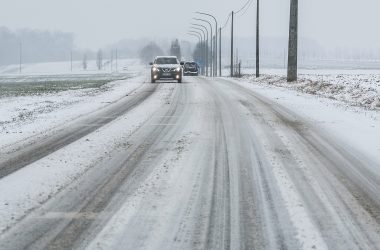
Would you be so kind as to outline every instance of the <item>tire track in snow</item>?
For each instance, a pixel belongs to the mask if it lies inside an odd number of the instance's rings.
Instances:
[[[96,112],[96,115],[93,115],[80,119],[68,128],[62,129],[48,138],[42,139],[42,141],[28,146],[8,155],[6,158],[0,161],[0,179],[34,162],[58,150],[95,131],[101,127],[111,122],[137,106],[152,94],[155,92],[158,85],[142,85],[142,88],[138,90],[134,90],[129,93],[127,97],[117,101],[117,102],[107,106],[104,110]],[[130,94],[135,92],[137,93],[130,97]]]
[[[379,244],[379,204],[380,200],[378,191],[380,183],[378,175],[370,172],[371,161],[359,160],[354,152],[346,151],[343,146],[309,124],[288,110],[267,100],[251,91],[229,81],[223,80],[220,82],[230,87],[230,94],[235,95],[235,99],[242,98],[246,100],[241,104],[246,107],[256,120],[252,129],[263,128],[258,139],[268,147],[264,152],[273,152],[274,162],[274,173],[278,180],[293,190],[297,190],[298,195],[294,196],[293,203],[290,199],[287,204],[301,204],[304,208],[303,217],[309,217],[314,225],[314,232],[318,232],[328,247],[335,248],[341,246],[348,248],[354,248],[360,246],[366,246],[370,248]],[[300,224],[300,236],[305,237],[309,234],[309,239],[315,239],[305,225]],[[297,207],[289,211],[297,211]],[[268,160],[272,156],[266,156]]]
[[[113,176],[104,183],[88,198],[88,202],[84,206],[79,212],[79,214],[91,214],[95,213],[99,214],[103,212],[114,196],[127,179],[136,178],[132,182],[137,184],[148,175],[151,170],[153,162],[147,163],[147,156],[149,152],[153,154],[158,154],[152,151],[155,145],[163,142],[162,138],[170,133],[174,130],[179,129],[179,127],[167,126],[152,126],[152,124],[145,124],[152,129],[146,129],[143,135],[137,143],[139,146],[133,151],[129,153],[127,158],[120,162],[120,170]],[[86,232],[90,228],[97,228],[94,224],[96,221],[83,218],[75,218],[64,228],[63,228],[45,248],[48,249],[68,249],[75,248],[79,245],[83,245],[94,232]],[[157,124],[173,124],[180,118],[182,106],[178,103],[182,100],[186,98],[184,88],[177,87],[172,102],[165,115],[161,116]],[[133,177],[129,176],[140,168],[146,168],[141,170],[142,174]],[[162,157],[162,154],[159,154],[155,157]],[[156,158],[152,156],[150,162]],[[171,140],[166,140],[167,145]],[[133,187],[128,188],[129,192]]]

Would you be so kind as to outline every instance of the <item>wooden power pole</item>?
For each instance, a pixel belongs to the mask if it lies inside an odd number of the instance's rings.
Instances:
[[[259,0],[257,0],[257,8],[256,25],[256,77],[259,77],[260,75],[259,69],[260,67],[260,63],[259,42],[259,23],[260,25],[259,18]]]
[[[298,64],[297,66],[298,34],[298,0],[291,0],[290,13],[289,35],[288,59],[287,81],[292,82],[297,80],[297,70]]]
[[[230,68],[230,76],[233,77],[233,72],[234,56],[234,36],[233,38],[234,34],[234,12],[232,11],[231,28],[231,59],[230,57],[231,62],[229,63],[231,63]]]

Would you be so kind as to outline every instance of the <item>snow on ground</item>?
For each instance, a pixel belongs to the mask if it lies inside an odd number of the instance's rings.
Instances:
[[[9,75],[35,75],[58,74],[94,74],[116,72],[140,72],[141,68],[140,61],[139,59],[119,59],[116,68],[116,62],[114,61],[111,69],[111,63],[108,61],[104,61],[104,65],[103,70],[97,70],[96,60],[89,60],[87,70],[83,69],[83,61],[73,61],[72,70],[71,67],[71,62],[69,61],[58,62],[38,63],[23,64],[21,68],[21,74],[20,72],[20,68],[19,64],[11,65],[0,66],[0,76]]]
[[[379,98],[380,78],[377,74],[310,74],[300,74],[300,81],[289,85],[283,75],[267,74],[258,79],[251,76],[234,81],[238,84],[250,89],[298,114],[316,127],[335,137],[349,147],[375,162],[373,171],[378,172],[380,157],[380,113],[375,100]],[[171,84],[162,84],[163,91],[156,93],[136,109],[131,111],[94,132],[2,179],[0,183],[0,189],[7,192],[0,192],[0,219],[0,232],[15,223],[29,211],[39,206],[99,162],[108,160],[111,156],[111,152],[129,146],[124,143],[142,124],[155,114],[156,110],[165,103],[165,94],[170,92]],[[48,91],[41,94],[0,96],[0,149],[3,150],[6,146],[37,134],[45,132],[62,125],[80,116],[97,110],[122,97],[127,93],[139,87],[146,80],[146,76],[129,75],[133,78],[108,83],[99,87],[82,88],[59,91]],[[131,216],[138,212],[134,205],[144,202],[144,196],[139,193],[144,192],[149,197],[154,195],[155,185],[140,187],[132,198],[132,202],[122,207],[116,215],[111,227],[105,228],[102,233],[106,240],[107,233],[120,230],[128,219],[125,215]],[[299,197],[294,195],[294,187],[286,184],[289,178],[279,169],[274,169],[279,183],[285,187],[282,191],[288,205],[294,214],[292,218],[300,228],[312,227],[307,223],[305,211],[299,207]],[[156,162],[163,168],[159,168],[142,184],[173,182],[175,177],[181,172],[181,168],[174,168],[170,175],[166,174],[165,162]],[[317,243],[321,246],[319,235],[304,234],[305,240],[312,239],[307,246]],[[26,83],[27,74],[19,77],[7,75],[0,82],[8,82],[9,78]],[[169,214],[173,208],[167,201],[166,211],[153,211],[154,216]],[[48,73],[45,78],[66,78],[71,78],[67,74],[55,75]],[[165,202],[179,189],[174,189],[161,201]],[[44,77],[40,72],[37,76],[31,73],[37,82]],[[134,65],[140,72],[147,71],[143,66]],[[174,163],[184,166],[186,158]],[[157,180],[157,176],[167,176],[161,180]],[[168,159],[177,156],[174,154],[169,154]],[[184,172],[184,184],[188,175]],[[179,191],[186,192],[186,186]],[[156,233],[161,237],[161,230]],[[187,125],[193,128],[194,124]],[[78,73],[77,78],[82,77]],[[179,148],[184,147],[180,143]]]
[[[294,83],[288,83],[283,70],[264,70],[262,75],[258,78],[251,74],[246,74],[243,78],[255,84],[259,84],[268,86],[272,85],[302,92],[341,101],[350,105],[361,106],[373,109],[380,109],[380,71],[368,70],[370,71],[360,70],[353,71],[349,70],[300,70],[298,81]],[[250,73],[251,69],[245,72]]]
[[[3,98],[0,98],[0,136],[1,134],[0,149],[5,146],[35,135],[46,132],[58,126],[61,126],[84,114],[90,113],[105,106],[141,85],[141,79],[125,80],[108,84],[108,88],[72,90],[62,92],[39,95]]]
[[[61,74],[44,76],[40,75],[4,76],[0,75],[0,134],[1,138],[0,143],[0,148],[14,143],[38,134],[46,132],[54,128],[65,124],[80,116],[97,110],[122,97],[126,94],[134,90],[144,82],[144,76],[140,76],[136,78],[136,73],[127,73],[121,74],[116,74],[108,75],[104,74],[96,75],[71,75]],[[136,61],[130,61],[130,65],[141,72],[141,65],[135,65]]]
[[[0,192],[0,219],[0,232],[6,229],[15,223],[27,213],[42,204],[52,196],[75,180],[96,164],[110,158],[113,151],[128,147],[127,140],[146,120],[153,116],[157,108],[161,106],[165,102],[166,94],[170,93],[170,86],[168,85],[165,90],[154,94],[156,98],[151,98],[147,101],[139,105],[139,110],[132,110],[125,115],[121,116],[116,120],[104,126],[92,133],[36,162],[33,163],[14,173],[3,178],[0,183],[0,189],[8,192]],[[122,84],[116,86],[115,92],[109,92],[105,100],[111,100],[118,97],[116,93],[126,86]],[[82,103],[82,106],[91,106],[90,103]],[[135,79],[138,84],[142,79]],[[36,122],[35,126],[42,123]],[[131,81],[128,85],[134,85]],[[94,106],[100,106],[97,102]],[[104,98],[104,94],[103,96],[97,100]]]
[[[144,84],[147,76],[139,74],[146,69],[135,60],[126,61],[127,69],[124,73],[114,74],[108,74],[96,72],[92,74],[74,74],[56,71],[56,67],[60,63],[41,64],[31,67],[31,73],[19,75],[15,74],[0,75],[0,148],[3,154],[11,150],[8,146],[21,143],[32,137],[43,137],[65,126],[75,119],[103,108],[133,92]],[[109,157],[109,153],[119,147],[123,147],[125,139],[132,133],[147,119],[152,116],[155,110],[166,99],[162,96],[163,90],[158,96],[141,105],[140,111],[132,111],[100,129],[57,152],[34,163],[13,174],[3,178],[0,185],[1,190],[8,190],[1,193],[0,217],[4,219],[0,223],[0,232],[14,223],[28,211],[38,206],[75,179],[82,174],[96,162]],[[21,90],[39,84],[50,87],[48,89],[44,88],[40,91],[23,91]],[[60,89],[49,89],[56,84],[61,86],[67,83],[74,83],[68,87]],[[103,84],[91,86],[83,86],[82,80],[89,84],[99,81]],[[13,92],[3,87],[8,84],[16,86]],[[42,75],[37,69],[47,68],[46,75]],[[99,136],[103,132],[108,136]],[[21,89],[17,87],[20,83]]]
[[[315,86],[316,92],[305,91],[313,86],[308,80],[302,80],[304,76],[300,76],[301,80],[293,85],[288,83],[280,76],[267,76],[265,75],[256,81],[252,76],[245,79],[240,79],[235,82],[258,93],[283,106],[302,117],[306,118],[312,124],[338,139],[342,144],[353,149],[374,162],[374,168],[379,167],[380,157],[380,113],[378,107],[374,110],[368,109],[370,102],[366,105],[356,102],[358,100],[370,95],[374,90],[380,86],[376,79],[380,79],[379,75],[367,78],[363,75],[359,77],[355,76],[353,77],[346,75],[337,78],[331,77],[335,82],[331,85],[337,85],[341,84],[346,87],[337,88],[332,87],[319,90]],[[347,79],[355,79],[360,87],[355,88],[346,83]],[[357,95],[361,97],[356,98],[353,94],[356,89],[362,90],[363,92],[358,91]],[[271,79],[282,79],[282,80],[271,83]],[[318,76],[311,75],[310,78],[318,79]],[[379,89],[377,91],[377,99],[379,96]],[[375,171],[380,171],[380,169],[375,169]],[[318,82],[323,86],[322,82]],[[354,106],[346,104],[353,104]]]

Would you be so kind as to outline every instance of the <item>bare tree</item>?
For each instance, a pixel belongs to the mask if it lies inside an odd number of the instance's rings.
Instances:
[[[102,50],[99,50],[97,54],[97,64],[98,70],[102,70],[103,64],[102,59],[103,61],[103,54]]]
[[[163,55],[163,51],[162,50],[156,43],[152,42],[151,42],[143,48],[140,52],[140,58],[143,63],[147,63],[150,62],[157,56]]]
[[[288,82],[292,82],[297,80],[297,67],[298,37],[298,0],[291,0],[290,13],[289,37],[288,61],[288,65],[287,80]]]
[[[83,59],[82,66],[83,64],[83,70],[87,70],[88,65],[87,60],[87,54],[84,54]]]
[[[193,52],[192,56],[194,60],[200,64],[204,65],[204,53],[205,47],[203,43],[199,42],[200,43],[197,43]]]
[[[0,65],[16,64],[20,64],[20,55],[21,53],[22,64],[27,63],[62,61],[68,60],[68,52],[74,47],[74,38],[72,34],[60,32],[40,31],[24,29],[13,31],[5,27],[0,27]]]
[[[173,41],[171,45],[170,51],[170,55],[175,56],[180,60],[182,59],[181,53],[181,49],[178,39],[177,39]]]

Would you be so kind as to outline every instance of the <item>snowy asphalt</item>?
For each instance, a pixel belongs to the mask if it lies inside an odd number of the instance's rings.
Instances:
[[[139,104],[151,94],[155,91],[156,86],[144,86],[145,89],[139,90],[137,95],[133,95],[132,98],[117,100],[114,104],[109,107],[94,114],[88,115],[68,128],[66,128],[61,131],[55,131],[54,135],[43,139],[29,146],[7,154],[7,156],[0,160],[0,178],[1,178],[52,153],[69,144],[87,135],[122,115]],[[130,93],[134,92],[138,89],[134,89]]]
[[[228,79],[218,78],[189,77],[181,84],[174,83],[142,84],[129,95],[112,103],[105,108],[74,121],[69,127],[13,153],[0,161],[0,185],[29,172],[33,180],[33,170],[45,164],[45,158],[49,158],[51,164],[57,163],[62,169],[60,150],[80,155],[87,150],[93,150],[93,158],[86,157],[88,168],[71,176],[70,180],[42,201],[17,216],[10,211],[0,215],[16,217],[0,230],[0,249],[204,249],[380,249],[380,183],[379,164],[368,158],[313,124],[284,107]],[[108,148],[106,157],[95,157],[99,153],[95,149],[103,139],[114,134],[112,149]],[[131,129],[129,135],[117,136],[117,130]],[[52,175],[59,179],[59,173],[50,170]],[[138,117],[137,113],[147,117]]]

